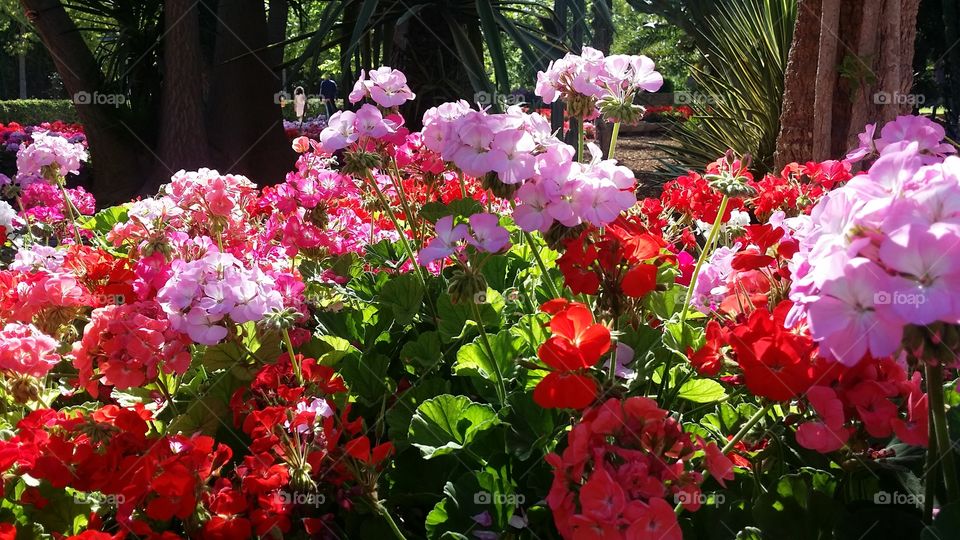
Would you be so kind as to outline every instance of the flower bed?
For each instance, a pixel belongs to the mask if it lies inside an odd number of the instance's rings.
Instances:
[[[3,256],[0,278],[0,471],[4,471],[0,538],[621,538],[625,539],[858,537],[877,527],[911,538],[937,508],[931,531],[949,531],[957,495],[946,413],[959,400],[953,387],[960,315],[952,248],[960,238],[960,161],[936,124],[908,116],[862,135],[862,147],[841,160],[790,165],[777,175],[753,177],[748,156],[727,155],[666,185],[660,198],[636,200],[634,174],[589,144],[565,145],[542,115],[513,107],[501,113],[449,102],[426,111],[421,132],[407,130],[397,107],[416,97],[401,72],[384,67],[362,75],[350,97],[357,110],[337,112],[319,133],[292,139],[299,158],[283,184],[261,189],[249,179],[206,169],[177,172],[156,196],[97,211],[91,197],[64,184],[87,157],[83,144],[48,133],[17,148],[18,170],[4,192],[19,209],[0,203]],[[537,86],[545,101],[566,100],[574,123],[601,115],[614,123],[638,120],[634,94],[660,86],[649,58],[604,56],[589,49],[551,64]]]

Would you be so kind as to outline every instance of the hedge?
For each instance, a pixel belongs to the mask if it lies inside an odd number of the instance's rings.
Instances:
[[[16,122],[25,125],[35,124],[60,120],[65,122],[78,123],[79,119],[73,104],[70,100],[60,99],[55,100],[49,99],[26,99],[24,100],[0,100],[0,123]]]

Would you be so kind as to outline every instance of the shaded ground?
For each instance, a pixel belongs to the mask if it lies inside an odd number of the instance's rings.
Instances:
[[[644,133],[619,136],[615,156],[619,162],[632,169],[638,180],[638,195],[642,197],[658,197],[666,178],[656,173],[661,160],[666,158],[666,153],[654,144],[669,145],[673,142],[665,135],[658,133]]]

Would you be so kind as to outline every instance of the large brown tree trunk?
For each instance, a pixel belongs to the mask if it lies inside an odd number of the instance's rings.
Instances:
[[[95,172],[90,190],[98,201],[108,204],[130,198],[141,188],[143,168],[149,149],[139,143],[122,116],[120,109],[114,105],[95,104],[95,98],[102,90],[102,75],[96,60],[70,17],[59,0],[21,0],[21,4],[54,62],[67,92],[73,99],[88,140]]]
[[[887,122],[902,114],[909,114],[915,102],[909,93],[913,83],[912,64],[919,0],[799,0],[799,12],[785,78],[786,88],[775,162],[777,170],[791,161],[822,160],[840,157],[856,144],[856,136],[868,122]]]
[[[281,89],[281,79],[269,62],[267,23],[262,0],[221,0],[218,11],[217,47],[213,71],[213,82],[209,98],[208,133],[212,156],[222,173],[244,174],[254,181],[263,184],[282,182],[295,160],[295,155],[284,134],[280,107],[276,102],[276,95]]]
[[[154,185],[167,181],[174,172],[181,169],[193,170],[210,165],[203,114],[202,62],[199,37],[199,15],[196,2],[189,0],[166,0],[164,9],[165,25],[165,40],[170,45],[164,48],[164,73],[161,108],[157,175],[150,180]]]

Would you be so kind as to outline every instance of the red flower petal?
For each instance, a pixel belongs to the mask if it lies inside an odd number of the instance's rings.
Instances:
[[[568,373],[552,372],[539,382],[534,390],[533,397],[535,402],[543,408],[563,408],[582,409],[592,404],[596,398],[598,391],[597,385],[593,378],[584,375]]]
[[[621,287],[625,295],[635,298],[640,298],[651,292],[656,288],[657,282],[657,267],[650,264],[643,264],[633,268],[625,275],[621,284]]]

